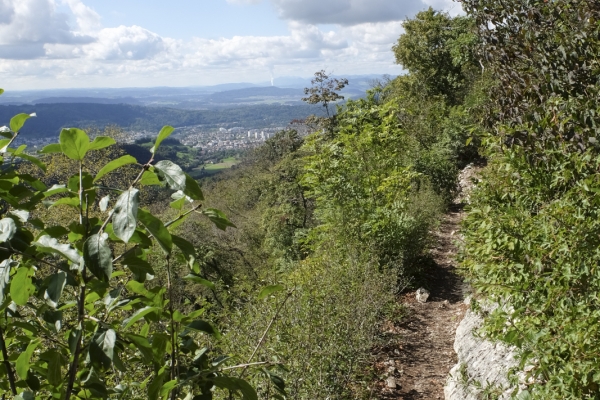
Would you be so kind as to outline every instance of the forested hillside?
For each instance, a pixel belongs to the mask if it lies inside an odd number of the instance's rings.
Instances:
[[[319,112],[318,108],[310,105],[283,105],[279,104],[265,105],[249,105],[236,108],[201,110],[189,110],[161,107],[148,107],[125,104],[69,103],[56,103],[52,104],[19,105],[0,105],[0,120],[7,121],[17,113],[37,113],[37,118],[29,122],[23,129],[23,134],[33,138],[50,137],[57,137],[62,128],[67,128],[72,126],[93,127],[103,128],[107,126],[116,125],[127,130],[139,130],[157,131],[166,124],[176,127],[195,125],[217,126],[221,124],[239,125],[243,123],[245,128],[260,128],[268,126],[287,126],[293,119],[303,119],[307,116]]]
[[[0,391],[17,399],[350,399],[373,398],[373,349],[383,345],[383,322],[402,319],[406,310],[397,300],[400,293],[427,285],[433,231],[456,195],[459,170],[475,161],[488,164],[473,196],[462,232],[461,272],[474,289],[473,308],[490,301],[500,305],[486,316],[484,336],[516,346],[528,375],[526,388],[513,387],[515,399],[596,398],[600,397],[598,299],[598,126],[600,4],[586,0],[524,1],[464,0],[467,16],[452,17],[429,8],[404,22],[404,32],[391,51],[408,73],[371,89],[365,98],[334,105],[347,81],[319,71],[305,94],[319,114],[307,120],[315,132],[305,137],[292,130],[283,130],[249,153],[236,168],[198,183],[177,164],[177,142],[170,141],[169,117],[186,124],[236,117],[223,115],[119,105],[93,105],[99,116],[86,107],[61,104],[43,105],[57,131],[65,124],[95,122],[102,131],[107,109],[123,128],[141,124],[159,132],[149,148],[132,156],[115,140],[113,127],[92,139],[81,129],[62,129],[57,141],[35,156],[12,143],[40,134],[41,109],[12,106],[4,116],[0,178]]]

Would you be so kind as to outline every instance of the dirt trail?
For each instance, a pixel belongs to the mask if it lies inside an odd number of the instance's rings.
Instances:
[[[408,400],[419,399],[444,399],[443,389],[451,367],[458,361],[453,348],[456,328],[463,317],[467,307],[463,302],[467,288],[455,271],[456,242],[458,238],[459,225],[464,215],[462,201],[467,197],[471,182],[479,167],[467,167],[461,175],[461,183],[463,194],[444,216],[439,227],[435,233],[435,246],[431,249],[432,265],[427,267],[423,287],[431,292],[426,303],[418,303],[415,291],[411,291],[401,296],[399,300],[408,310],[408,315],[397,323],[387,325],[385,334],[389,337],[386,345],[377,356],[376,370],[381,379],[376,385],[373,397],[381,400],[402,399]]]

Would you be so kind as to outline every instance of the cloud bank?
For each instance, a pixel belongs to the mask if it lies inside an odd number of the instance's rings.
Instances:
[[[100,86],[133,86],[213,84],[228,81],[265,81],[272,74],[309,76],[316,70],[325,69],[344,74],[367,73],[399,73],[400,67],[394,65],[391,47],[402,32],[401,20],[427,6],[420,0],[330,0],[324,7],[322,1],[310,0],[270,0],[280,17],[287,21],[289,34],[279,36],[237,36],[215,39],[196,38],[186,41],[165,37],[139,26],[102,27],[100,15],[81,0],[0,0],[0,87],[13,83],[20,89],[47,87]],[[261,0],[226,0],[230,3],[248,5],[257,4]],[[428,2],[448,2],[451,0],[422,0]],[[322,23],[334,26],[323,28]]]

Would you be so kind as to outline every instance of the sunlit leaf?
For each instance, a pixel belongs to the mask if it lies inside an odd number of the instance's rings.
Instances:
[[[69,129],[63,129],[60,134],[59,139],[62,152],[71,159],[76,160],[83,160],[90,147],[90,143],[88,135],[82,130],[75,128],[71,128]]]
[[[137,160],[133,156],[125,155],[108,163],[100,170],[94,179],[94,182],[96,182],[107,174],[115,170],[120,167],[125,165],[137,163]]]
[[[139,200],[139,191],[136,189],[131,189],[122,193],[117,200],[112,218],[114,234],[124,242],[127,243],[135,231],[137,224]]]

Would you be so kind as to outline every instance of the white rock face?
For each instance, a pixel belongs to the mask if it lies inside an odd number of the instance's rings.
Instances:
[[[509,369],[518,365],[514,350],[501,343],[494,343],[474,336],[473,332],[482,326],[483,318],[469,309],[464,318],[458,326],[455,339],[454,349],[458,356],[458,362],[452,369],[444,390],[445,400],[477,400],[481,398],[481,394],[485,389],[499,395],[499,399],[509,399],[514,387],[511,387],[507,378],[507,373]]]

